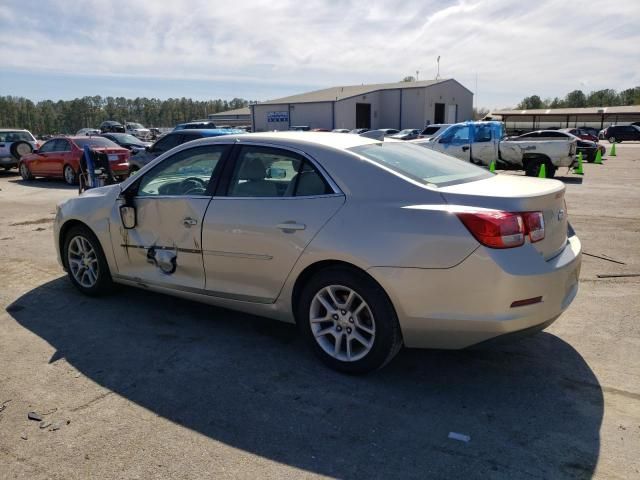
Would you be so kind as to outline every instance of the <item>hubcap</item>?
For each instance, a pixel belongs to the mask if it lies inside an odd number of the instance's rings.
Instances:
[[[357,292],[348,287],[337,285],[332,285],[323,288],[313,297],[310,308],[309,320],[312,332],[319,346],[330,356],[341,361],[353,362],[362,358],[368,354],[373,346],[375,338],[375,322],[373,314],[369,306]]]
[[[96,253],[90,242],[85,237],[78,235],[71,240],[68,247],[68,265],[71,273],[76,281],[82,286],[86,288],[91,288],[96,284],[98,277],[99,267]]]
[[[64,175],[65,177],[66,182],[70,184],[73,183],[74,179],[74,173],[71,167],[67,166],[65,169]]]

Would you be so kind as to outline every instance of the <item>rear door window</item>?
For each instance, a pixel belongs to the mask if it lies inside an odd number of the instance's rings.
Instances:
[[[177,133],[175,134],[169,134],[156,142],[153,147],[153,152],[159,155],[177,146],[181,143],[182,133]]]
[[[333,193],[331,189],[320,173],[303,157],[293,152],[276,148],[256,146],[245,146],[241,150],[235,165],[229,189],[228,196],[235,197],[250,197],[255,198],[305,196],[315,196]]]
[[[48,141],[42,145],[42,146],[39,150],[39,152],[44,153],[46,153],[54,151],[56,142],[58,140],[53,139]]]

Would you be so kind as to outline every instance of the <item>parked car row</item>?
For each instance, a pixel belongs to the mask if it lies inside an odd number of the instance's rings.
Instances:
[[[611,143],[620,143],[624,141],[640,141],[640,125],[630,124],[632,125],[612,125],[600,131],[597,138],[606,139]]]
[[[389,137],[400,140],[411,140],[419,138],[432,138],[443,132],[451,124],[433,124],[427,126],[422,129],[405,129],[401,130],[389,128],[371,129],[363,128],[349,129],[337,128],[330,131],[336,133],[366,134],[370,138],[375,138],[379,136]],[[295,126],[290,128],[290,130],[307,131],[311,130],[318,131],[329,131],[322,129],[311,129],[308,127]]]

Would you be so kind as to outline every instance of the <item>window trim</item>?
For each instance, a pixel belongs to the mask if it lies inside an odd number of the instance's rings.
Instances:
[[[322,166],[312,157],[305,152],[294,147],[266,142],[240,141],[233,142],[233,147],[220,178],[221,179],[215,191],[213,198],[242,199],[263,200],[267,199],[274,200],[286,200],[333,197],[338,196],[344,196],[344,194],[335,182]],[[241,148],[246,146],[249,147],[259,147],[272,148],[290,152],[302,157],[312,165],[333,192],[321,195],[313,195],[281,197],[251,197],[229,196],[228,194],[233,173],[240,154]]]

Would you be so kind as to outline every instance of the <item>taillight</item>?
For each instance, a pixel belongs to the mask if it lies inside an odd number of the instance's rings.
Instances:
[[[511,248],[523,245],[525,232],[523,220],[521,215],[508,212],[473,212],[457,213],[457,215],[473,236],[482,244],[491,248]]]
[[[527,212],[519,213],[498,211],[484,212],[477,212],[472,211],[455,213],[478,242],[487,247],[500,249],[517,247],[523,245],[527,235],[532,243],[544,240],[545,234],[544,218],[542,212]]]
[[[542,212],[527,212],[522,214],[525,227],[526,234],[528,234],[530,241],[533,243],[543,240],[545,237],[545,231],[544,218]]]

